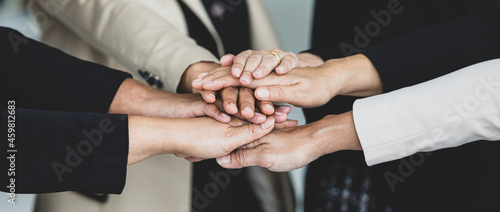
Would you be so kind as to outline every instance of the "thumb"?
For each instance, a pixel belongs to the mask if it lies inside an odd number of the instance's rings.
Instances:
[[[220,60],[222,68],[223,67],[227,67],[232,65],[233,63],[233,59],[234,61],[235,56],[231,54],[226,54],[228,55],[224,55]]]
[[[274,86],[270,86],[260,87],[255,90],[255,97],[259,100],[267,100],[275,102],[282,102],[289,103],[293,104],[296,97],[294,94],[296,94],[295,89],[296,91],[296,87],[292,85],[272,85]]]
[[[239,126],[233,126],[231,134],[235,137],[233,137],[235,142],[231,142],[230,145],[232,150],[245,145],[259,139],[272,131],[275,125],[275,121],[274,117],[270,116],[263,123],[259,124],[247,124]]]
[[[262,150],[258,147],[255,148],[238,150],[230,154],[216,159],[217,162],[221,167],[231,169],[237,169],[245,167],[258,165],[261,158],[259,154],[259,152]]]

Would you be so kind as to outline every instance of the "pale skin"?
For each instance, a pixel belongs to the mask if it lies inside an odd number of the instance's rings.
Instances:
[[[255,99],[286,102],[299,107],[317,107],[325,104],[337,95],[346,95],[363,97],[379,94],[383,91],[382,83],[377,71],[369,59],[365,56],[360,54],[340,59],[329,60],[321,64],[320,57],[308,55],[301,56],[308,59],[299,60],[297,55],[293,63],[283,61],[280,65],[286,67],[279,74],[276,68],[278,64],[277,59],[274,61],[265,54],[268,59],[256,60],[257,59],[248,60],[252,54],[246,53],[241,61],[248,63],[256,63],[246,72],[253,73],[259,68],[266,69],[263,76],[253,77],[250,83],[237,77],[239,70],[223,71],[217,70],[210,72],[192,84],[194,88],[214,91],[230,86],[246,86],[255,90]],[[342,150],[362,150],[355,128],[351,111],[343,114],[327,116],[321,120],[304,126],[275,130],[269,134],[249,144],[226,156],[217,159],[220,165],[226,168],[238,168],[257,165],[268,168],[273,171],[287,171],[299,168],[313,161],[323,155]],[[255,55],[260,55],[263,59],[263,52],[256,51]]]
[[[191,94],[174,94],[161,91],[147,86],[132,79],[126,79],[119,88],[110,106],[109,113],[129,114],[129,149],[128,164],[132,164],[160,154],[173,154],[191,161],[218,157],[228,154],[238,147],[249,143],[269,133],[275,126],[275,118],[271,116],[259,124],[254,124],[231,117],[218,109],[217,105],[205,103],[199,95]],[[295,126],[296,122],[285,121],[279,125],[285,127]]]

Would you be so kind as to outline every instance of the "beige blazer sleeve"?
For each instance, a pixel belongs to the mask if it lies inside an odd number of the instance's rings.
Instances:
[[[90,45],[124,65],[128,70],[135,71],[140,69],[145,70],[159,77],[166,91],[175,92],[184,71],[191,64],[202,61],[219,62],[208,50],[197,45],[195,41],[181,31],[184,23],[182,13],[178,14],[178,19],[170,22],[151,8],[160,7],[154,3],[158,1],[112,0],[34,0],[34,9],[39,8],[64,25],[84,40]],[[172,13],[179,12],[178,6],[175,1],[167,0],[165,14],[175,17]]]

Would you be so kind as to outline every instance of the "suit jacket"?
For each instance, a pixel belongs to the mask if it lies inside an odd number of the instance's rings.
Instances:
[[[164,91],[176,92],[181,76],[188,66],[199,61],[207,61],[218,62],[218,58],[214,57],[209,51],[197,45],[195,41],[188,36],[188,27],[181,9],[176,0],[154,0],[150,1],[132,0],[65,1],[53,0],[44,1],[34,0],[32,6],[34,13],[47,19],[39,22],[43,30],[42,41],[80,58],[103,64],[116,69],[129,71],[137,80],[147,83],[137,70],[146,70],[162,82]],[[252,49],[272,49],[280,46],[277,36],[262,2],[263,1],[246,1],[249,10],[251,39]],[[217,44],[219,55],[224,55],[224,46],[200,0],[184,0],[183,2],[195,13],[209,31]]]
[[[0,127],[2,140],[0,147],[0,155],[3,159],[0,163],[1,171],[12,173],[9,177],[5,174],[0,175],[1,191],[11,192],[9,187],[11,177],[15,178],[15,193],[41,193],[72,190],[105,193],[121,193],[125,184],[128,149],[128,123],[127,116],[106,114],[118,88],[129,74],[77,59],[51,47],[25,37],[15,30],[0,27],[0,76],[1,106],[2,110]],[[100,140],[95,139],[95,144],[90,144],[88,135],[96,135],[92,129],[100,129],[100,123],[104,120],[113,124],[114,130],[104,129],[106,133],[101,132],[102,136]],[[91,148],[82,149],[81,144]],[[15,131],[8,131],[9,127]],[[14,170],[7,171],[10,167]]]
[[[342,17],[353,17],[347,23],[321,28],[319,24],[314,27],[318,36],[313,37],[324,41],[330,37],[330,48],[323,48],[316,43],[311,52],[321,55],[326,59],[346,56],[340,47],[345,43],[355,47],[356,34],[367,33],[365,27],[369,24],[378,23],[380,31],[370,31],[369,43],[358,41],[358,51],[368,56],[379,72],[386,92],[423,82],[446,74],[476,63],[499,57],[499,0],[483,1],[464,0],[460,1],[447,0],[437,1],[399,1],[403,10],[391,15],[391,21],[383,27],[378,18],[381,10],[388,10],[388,1],[370,1],[375,6],[366,8],[357,6],[366,1],[335,1],[349,5],[342,10],[338,7],[333,7],[334,1],[316,1],[319,7],[315,17],[336,15]],[[398,173],[401,166],[408,158],[367,168],[362,153],[344,152],[326,156],[310,164],[308,171],[306,208],[313,210],[318,205],[323,204],[318,199],[322,189],[319,183],[328,178],[325,174],[325,169],[338,161],[344,161],[362,170],[370,171],[373,178],[373,192],[380,203],[395,206],[394,211],[494,211],[500,207],[490,195],[488,184],[498,188],[493,179],[498,176],[499,170],[488,167],[489,161],[499,160],[496,153],[500,147],[497,143],[475,142],[458,148],[440,150],[425,159],[425,164],[411,167],[414,171],[399,184],[393,193],[389,188],[385,173]],[[355,97],[338,96],[322,107],[304,110],[308,121],[315,121],[328,114],[345,112],[351,110]],[[334,35],[334,32],[346,32],[347,34]],[[332,12],[329,8],[339,8],[337,12]],[[326,20],[316,19],[319,23]],[[339,26],[339,30],[331,29]],[[488,173],[479,175],[476,173]]]
[[[43,31],[42,41],[78,57],[130,72],[138,81],[147,83],[147,79],[153,78],[161,82],[163,90],[175,92],[185,69],[192,64],[201,61],[219,62],[217,58],[189,37],[187,23],[177,0],[155,0],[149,1],[131,0],[65,1],[51,0],[47,1],[35,0],[32,6],[36,15],[47,17],[47,21],[39,21]],[[84,203],[85,199],[73,194],[62,194],[40,195],[37,204],[37,211],[64,211],[65,199],[72,198],[71,202],[81,202],[84,208],[101,208],[95,211],[136,211],[147,207],[149,211],[184,211],[191,206],[189,197],[195,194],[190,181],[192,175],[191,164],[172,156],[160,156],[129,167],[127,187],[120,197],[112,196],[104,206],[91,201]],[[262,208],[266,210],[293,210],[293,197],[289,181],[286,173],[272,173],[259,167],[249,167],[254,175],[246,177],[252,182],[249,187],[256,191]],[[271,49],[280,47],[277,37],[262,1],[245,1],[248,7],[250,26],[250,42],[253,49]],[[224,55],[224,46],[201,1],[193,0],[182,1],[196,14],[215,40],[220,55]],[[175,172],[164,170],[167,166],[176,168]],[[140,198],[147,191],[151,197],[147,199]],[[238,1],[229,1],[229,8],[238,3]],[[145,71],[147,75],[141,75],[139,71]],[[73,208],[72,204],[67,206]]]

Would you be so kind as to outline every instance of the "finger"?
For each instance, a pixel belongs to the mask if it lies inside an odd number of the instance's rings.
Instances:
[[[233,61],[235,57],[233,54],[226,54],[228,55],[224,55],[220,60],[222,68],[223,67],[227,67],[232,65],[233,63]]]
[[[273,115],[273,116],[275,119],[276,123],[280,123],[285,122],[288,118],[288,113],[275,112]]]
[[[267,148],[263,146],[265,145],[259,145],[254,148],[245,149],[237,150],[232,153],[229,155],[218,158],[216,160],[221,167],[231,169],[236,169],[251,166],[260,165],[258,164],[263,164],[263,158],[262,154],[264,148]]]
[[[194,90],[202,90],[202,85],[203,85],[202,81],[204,77],[205,78],[208,74],[209,75],[211,74],[208,72],[204,72],[206,73],[202,73],[197,76],[197,78],[192,81],[192,86]]]
[[[237,149],[237,150],[244,149],[249,149],[254,148],[261,144],[259,141],[259,140],[255,141],[254,141],[247,144],[243,146],[241,146],[238,148]]]
[[[238,88],[234,87],[230,87],[222,89],[221,94],[222,99],[223,103],[224,110],[229,114],[233,115],[237,113],[238,113],[238,109],[236,105],[238,97],[238,92],[239,94]]]
[[[193,80],[192,85],[194,89],[199,90],[203,90],[202,86],[206,83],[222,76],[226,75],[230,75],[230,68],[228,67],[221,67],[223,68],[218,68],[214,70],[207,72],[199,74],[195,80]]]
[[[222,123],[227,123],[231,121],[231,117],[225,113],[222,112],[216,105],[212,104],[207,104],[204,109],[204,111],[205,115],[209,116]]]
[[[277,67],[276,68],[276,73],[281,75],[284,74],[285,74],[298,67],[299,63],[298,57],[294,54],[292,53],[290,53],[288,54],[282,58],[281,64]]]
[[[198,162],[203,161],[203,159],[194,157],[188,157],[184,158],[184,159],[190,162]]]
[[[275,109],[273,103],[270,101],[258,101],[258,106],[260,110],[263,114],[269,115],[273,115],[275,113]]]
[[[276,123],[281,123],[287,121],[289,113],[291,112],[291,107],[289,106],[281,106],[279,107],[278,107],[273,115],[275,117]]]
[[[247,60],[245,65],[244,70],[240,78],[240,83],[245,86],[249,85],[252,82],[253,78],[253,73],[261,63],[263,55],[259,54],[251,54],[253,55],[249,56]]]
[[[241,86],[241,84],[239,80],[230,75],[224,75],[212,80],[207,82],[202,85],[203,90],[209,90],[216,91],[226,87],[234,87]]]
[[[253,117],[248,119],[244,119],[247,120],[249,122],[256,124],[260,124],[264,122],[265,120],[266,122],[267,116],[261,113],[257,112],[255,112]],[[243,118],[244,118],[244,117],[240,115],[242,114],[239,115]]]
[[[267,54],[262,57],[262,61],[260,64],[253,74],[252,74],[255,79],[260,79],[266,76],[274,70],[279,64],[279,58],[272,54]]]
[[[241,114],[245,119],[249,119],[254,117],[255,113],[255,98],[251,89],[247,88],[240,88],[239,93],[238,103],[239,103]]]
[[[281,123],[276,123],[275,126],[276,129],[284,129],[296,127],[298,126],[298,121],[294,120],[287,120]]]
[[[292,104],[297,101],[301,101],[295,99],[298,92],[295,92],[296,88],[292,85],[293,86],[284,86],[277,85],[273,86],[270,86],[260,87],[255,90],[255,97],[259,100],[267,100],[275,102],[281,102],[292,103]]]
[[[285,105],[281,105],[283,106],[278,106],[276,109],[277,112],[286,113],[287,113],[287,114],[291,112],[292,109],[291,106]]]
[[[230,145],[235,149],[241,146],[242,146],[259,139],[264,136],[271,132],[274,127],[275,121],[274,122],[274,117],[270,116],[271,117],[268,117],[264,123],[260,124],[249,124],[238,126],[233,126],[233,128],[231,134],[233,137],[233,141]]]
[[[235,57],[233,60],[233,65],[231,69],[231,71],[232,75],[236,78],[240,78],[244,68],[247,60],[250,55],[251,55],[253,51],[252,50],[248,50],[243,52],[242,52],[236,56]]]
[[[200,90],[200,93],[204,101],[208,103],[214,103],[216,100],[216,95],[215,91],[202,90],[201,92]]]

